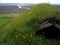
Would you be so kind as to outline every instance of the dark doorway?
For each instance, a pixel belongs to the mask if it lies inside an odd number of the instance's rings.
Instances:
[[[37,31],[36,30],[36,35],[39,36],[41,36],[41,34],[44,38],[49,39],[60,39],[60,34],[59,23],[57,27],[55,22],[55,20],[53,24],[53,21],[49,22],[50,21],[47,21],[42,24],[41,25]],[[44,25],[44,23],[45,23],[45,24]],[[55,23],[55,24],[54,25],[54,23]]]
[[[60,30],[53,25],[52,26],[45,28],[36,32],[36,35],[41,36],[39,35],[43,35],[46,39],[60,39]]]

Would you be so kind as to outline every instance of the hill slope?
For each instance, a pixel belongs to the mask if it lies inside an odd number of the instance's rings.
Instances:
[[[22,15],[18,16],[15,18],[14,18],[4,26],[0,28],[2,29],[0,31],[1,31],[0,36],[1,36],[0,39],[0,44],[3,45],[9,45],[7,44],[12,45],[56,45],[54,44],[59,45],[60,43],[59,44],[60,39],[59,41],[52,40],[48,40],[37,37],[35,37],[35,33],[37,26],[38,28],[41,23],[42,22],[44,22],[42,21],[48,18],[53,17],[53,16],[58,18],[59,20],[60,18],[59,19],[60,15],[60,9],[58,9],[55,7],[51,5],[47,4],[39,4],[33,7],[29,10],[28,10],[24,13]]]

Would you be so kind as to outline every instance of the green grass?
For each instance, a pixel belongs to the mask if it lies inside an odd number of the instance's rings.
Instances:
[[[42,22],[46,19],[51,17],[55,17],[59,19],[60,19],[60,9],[58,9],[55,7],[51,5],[47,4],[39,4],[35,6],[34,6],[29,10],[28,10],[24,13],[18,16],[17,16],[11,20],[4,26],[0,28],[1,29],[0,32],[0,45],[60,45],[60,40],[52,40],[46,39],[39,37],[35,37],[35,33],[37,26],[38,28],[41,23]]]
[[[12,18],[16,16],[18,14],[14,15],[16,14],[0,14],[0,27],[4,26],[5,24],[9,22]]]
[[[0,27],[8,21],[10,19],[7,19],[3,17],[4,18],[0,18]]]
[[[16,16],[18,16],[19,14],[16,13],[0,13],[0,26],[1,26],[7,22],[8,23],[9,21],[12,20],[12,18],[16,17]],[[8,22],[7,22],[8,21]]]
[[[19,15],[19,13],[0,13],[0,17],[14,17]]]

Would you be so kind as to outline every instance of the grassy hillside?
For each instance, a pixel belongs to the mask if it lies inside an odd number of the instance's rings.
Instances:
[[[58,9],[55,7],[51,5],[47,4],[39,4],[35,6],[34,6],[29,10],[28,10],[24,13],[16,17],[11,20],[10,19],[10,23],[9,21],[5,26],[1,27],[0,33],[1,31],[0,36],[0,45],[60,45],[59,41],[60,43],[60,40],[50,40],[39,37],[35,37],[35,33],[37,26],[38,28],[41,23],[42,22],[44,22],[42,21],[48,18],[53,17],[53,16],[58,18],[59,20],[60,18],[60,9]]]
[[[3,24],[4,25],[10,21],[10,20],[16,16],[20,15],[16,13],[5,14],[1,14],[0,12],[0,26],[1,28]]]
[[[0,27],[10,20],[11,19],[7,17],[4,17],[0,18]]]

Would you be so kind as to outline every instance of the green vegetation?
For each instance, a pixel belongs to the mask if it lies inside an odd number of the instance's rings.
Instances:
[[[42,21],[47,18],[52,17],[53,17],[53,16],[58,18],[59,20],[60,18],[60,9],[58,9],[55,7],[51,5],[47,4],[39,4],[35,6],[34,6],[29,10],[28,10],[24,13],[16,17],[11,20],[4,26],[0,28],[1,29],[0,32],[0,45],[60,45],[60,40],[52,40],[46,39],[39,37],[35,37],[35,32],[37,27],[39,27],[39,23],[40,25]]]
[[[14,17],[19,15],[19,13],[0,13],[0,17]]]
[[[8,19],[4,17],[2,18],[0,18],[0,27],[6,23],[9,19],[8,17]]]
[[[11,13],[12,14],[1,14],[0,12],[0,27],[1,27],[8,23],[11,19],[17,15],[18,15],[17,13],[16,15]]]

